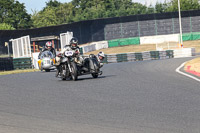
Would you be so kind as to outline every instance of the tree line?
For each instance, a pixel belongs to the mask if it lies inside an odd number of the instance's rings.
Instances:
[[[149,5],[149,6],[141,4],[136,2],[132,2],[132,0],[73,0],[70,2],[62,3],[56,0],[50,0],[46,2],[46,6],[40,11],[33,11],[32,15],[27,13],[24,3],[20,3],[19,1],[15,0],[0,0],[0,30],[26,29],[31,28],[37,28],[41,27],[57,25],[62,24],[66,24],[79,21],[95,19],[99,18],[116,17],[133,15],[144,14],[158,13],[173,12],[178,11],[178,0],[172,0],[168,2],[166,1],[162,3],[158,1],[155,6]],[[181,8],[182,11],[191,10],[196,10],[200,9],[200,5],[198,0],[180,0]]]

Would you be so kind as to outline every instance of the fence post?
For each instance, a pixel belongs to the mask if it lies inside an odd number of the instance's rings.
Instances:
[[[173,31],[173,35],[174,33],[174,18],[172,16],[172,21]]]
[[[190,18],[190,31],[192,34],[192,26],[191,15]]]
[[[157,23],[155,13],[154,15],[155,25],[155,30],[157,36]]]
[[[140,24],[138,20],[138,32],[140,38]]]

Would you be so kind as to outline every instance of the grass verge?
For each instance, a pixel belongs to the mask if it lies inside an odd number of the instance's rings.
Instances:
[[[117,54],[121,53],[136,52],[151,51],[157,50],[156,49],[156,44],[146,44],[144,45],[134,45],[122,46],[110,48],[104,49],[99,50],[86,53],[85,54],[85,55],[94,54],[98,54],[98,52],[102,51],[106,54]],[[200,53],[200,40],[195,40],[197,41],[184,41],[183,43],[183,47],[186,48],[193,48],[191,47],[195,48],[196,52],[196,53]],[[175,47],[178,46],[176,42],[175,44],[173,44]],[[168,44],[164,44],[166,48],[167,45]],[[172,47],[171,49],[173,49]]]
[[[34,69],[25,69],[23,70],[19,70],[5,71],[0,71],[0,75],[4,75],[15,74],[29,72],[35,72],[40,70]]]
[[[185,69],[186,71],[188,66],[191,66],[190,69],[190,70],[200,73],[200,57],[196,58],[192,60],[187,62],[184,67],[184,71]]]

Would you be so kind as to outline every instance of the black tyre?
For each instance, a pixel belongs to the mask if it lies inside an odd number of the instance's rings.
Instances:
[[[61,77],[62,80],[66,80],[66,78],[65,77]]]
[[[45,72],[50,72],[50,69],[45,69]]]
[[[62,80],[66,80],[66,72],[64,75],[63,71],[63,67],[65,66],[61,66],[60,69],[60,75]]]
[[[76,81],[78,77],[78,72],[76,64],[73,62],[71,62],[71,69],[72,71],[71,76],[72,80]]]
[[[94,78],[98,78],[98,73],[92,73],[92,77]]]

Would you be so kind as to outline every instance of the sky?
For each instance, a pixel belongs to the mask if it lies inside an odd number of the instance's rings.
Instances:
[[[50,1],[48,0],[17,0],[21,3],[24,3],[27,11],[29,14],[33,14],[33,11],[36,11],[34,10],[39,11],[41,10],[45,7],[46,3],[44,3]],[[157,1],[160,2],[164,2],[164,0],[131,0],[134,2],[138,2],[144,4],[151,5],[149,4],[155,5]],[[62,3],[70,2],[72,0],[56,0]]]

